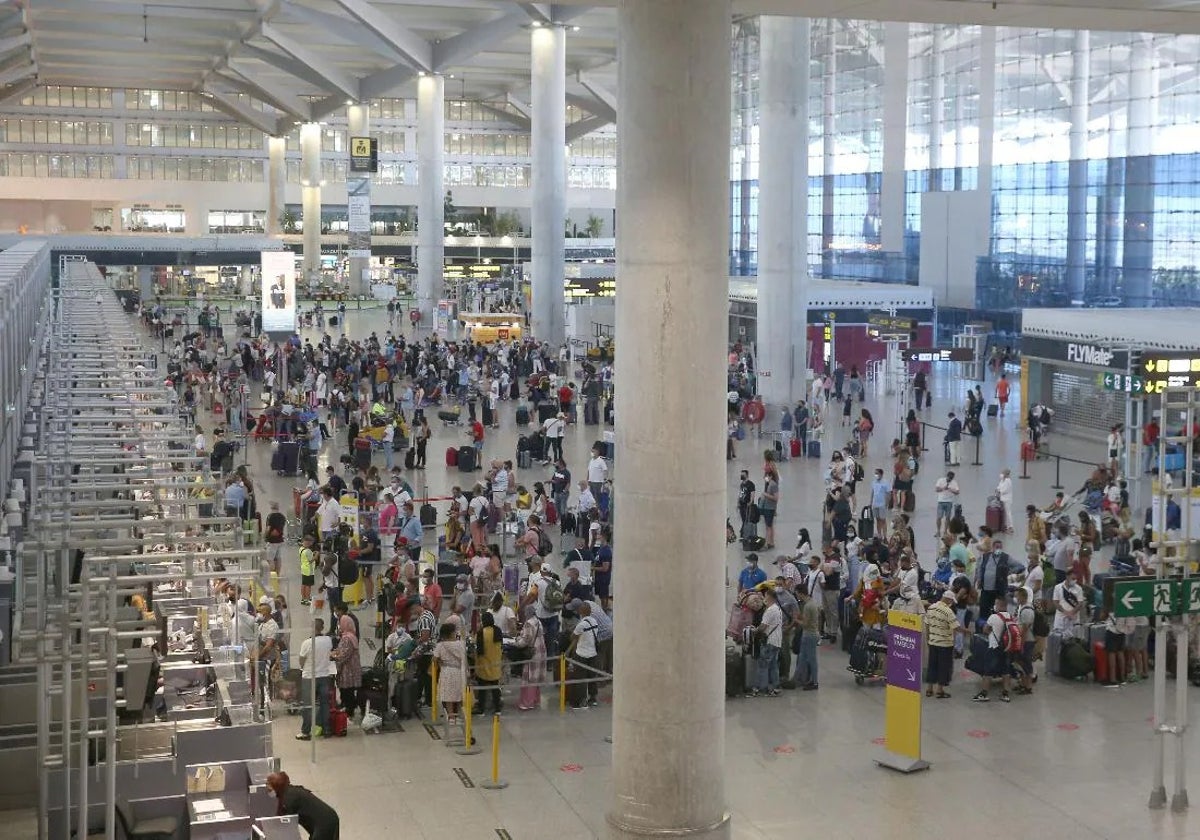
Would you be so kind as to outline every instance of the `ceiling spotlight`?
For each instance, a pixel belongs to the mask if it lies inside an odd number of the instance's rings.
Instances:
[[[453,79],[455,78],[454,74],[449,74],[448,77],[449,79]]]
[[[351,99],[347,99],[344,103],[348,106],[352,106],[355,104],[355,100]]]
[[[574,32],[579,32],[581,28],[579,25],[575,25],[571,27],[571,31]]]
[[[532,28],[539,28],[543,25],[541,21],[537,20],[533,20],[531,24]]]
[[[418,74],[419,77],[424,77],[428,74],[424,71],[419,71]]]

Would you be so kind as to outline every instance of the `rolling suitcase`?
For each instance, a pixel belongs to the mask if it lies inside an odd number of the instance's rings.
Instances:
[[[349,717],[347,713],[341,709],[331,708],[329,711],[330,734],[335,737],[345,737],[347,734]]]
[[[415,448],[410,448],[405,451],[404,464],[405,469],[410,470],[414,469],[416,453]]]
[[[870,506],[864,506],[861,511],[857,526],[857,536],[864,541],[868,541],[873,538],[874,522]]]
[[[431,527],[436,526],[437,518],[437,510],[432,504],[426,503],[421,505],[419,515],[420,521],[423,527]]]
[[[819,440],[813,439],[808,441],[807,457],[812,458],[821,458],[821,445]]]
[[[801,441],[797,438],[792,438],[790,444],[790,453],[792,458],[799,458],[803,455]]]
[[[446,450],[445,461],[447,467],[457,467],[458,463],[458,449],[454,447],[450,447]]]
[[[461,412],[461,406],[456,406],[449,409],[440,409],[438,412],[438,417],[445,425],[456,425],[460,422]]]
[[[1036,448],[1032,441],[1028,440],[1022,442],[1020,452],[1020,459],[1023,461],[1034,461],[1036,458]]]
[[[516,413],[516,424],[520,427],[527,427],[530,423],[530,411],[527,405],[522,404],[517,406]]]
[[[1003,506],[997,497],[989,497],[985,515],[986,526],[997,533],[1004,531],[1004,511]]]
[[[504,565],[502,573],[502,584],[504,591],[515,598],[519,590],[519,569],[517,565]]]
[[[850,654],[862,625],[856,605],[852,602],[847,602],[843,605],[841,627],[841,648],[843,652]]]
[[[987,406],[987,417],[997,417],[999,408],[998,404],[994,403]]]
[[[369,470],[372,458],[372,444],[369,438],[359,437],[354,442],[354,464],[357,469]]]
[[[1064,637],[1061,631],[1054,630],[1050,633],[1046,641],[1044,656],[1045,665],[1047,673],[1056,676],[1060,674],[1061,667],[1061,648]]]
[[[394,686],[392,696],[392,707],[398,717],[407,719],[419,716],[420,682],[413,678],[398,679]]]
[[[458,448],[457,459],[457,465],[460,472],[473,472],[476,468],[476,449],[472,446],[466,446]]]
[[[1109,678],[1108,671],[1108,666],[1105,643],[1101,641],[1092,643],[1091,647],[1093,655],[1095,678],[1097,682],[1107,682]]]
[[[530,450],[522,450],[517,453],[517,467],[521,469],[529,469],[532,464],[532,456]]]
[[[558,413],[556,404],[548,401],[537,404],[538,421],[540,425],[544,424],[546,420],[555,417]]]
[[[293,441],[285,441],[279,443],[278,447],[272,457],[272,469],[279,475],[294,475],[298,472],[299,466],[300,443]]]
[[[746,658],[741,647],[735,645],[727,646],[725,654],[726,658],[726,697],[739,697],[744,695],[746,690]]]

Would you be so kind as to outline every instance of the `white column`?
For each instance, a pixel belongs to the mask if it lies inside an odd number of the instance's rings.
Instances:
[[[302,207],[303,215],[303,262],[304,282],[319,278],[320,272],[321,238],[321,129],[319,123],[309,122],[300,126]]]
[[[418,79],[418,256],[417,307],[420,311],[423,325],[431,324],[434,307],[443,294],[444,268],[444,76],[428,74]]]
[[[945,65],[943,45],[944,41],[944,26],[935,23],[932,30],[931,57],[933,65],[931,79],[929,139],[929,163],[930,191],[941,191],[942,148],[944,133]]]
[[[359,225],[351,224],[349,229],[350,249],[348,264],[349,277],[348,288],[351,294],[370,297],[370,282],[363,277],[370,267],[371,237],[370,227],[371,205],[371,178],[369,173],[350,173],[347,180],[348,196],[348,209],[356,202],[365,202],[365,230],[358,230],[354,228],[364,226],[359,219],[353,219]],[[348,137],[370,137],[369,119],[370,115],[369,104],[355,104],[347,107]],[[355,254],[365,252],[365,256]],[[355,209],[362,210],[361,205]]]
[[[558,24],[533,28],[531,39],[531,100],[532,115],[531,138],[532,175],[532,335],[557,347],[565,341],[564,281],[566,197],[565,172],[566,90],[565,71],[565,28]]]
[[[992,170],[995,118],[996,66],[996,27],[982,26],[980,41],[978,141],[978,168],[977,189],[988,198],[983,211],[987,214],[985,222],[990,244],[992,227]]]
[[[1126,306],[1142,307],[1151,306],[1153,299],[1153,267],[1155,204],[1155,183],[1153,149],[1153,132],[1157,119],[1157,102],[1159,74],[1152,35],[1133,35],[1130,58],[1124,205],[1123,288]]]
[[[725,588],[723,526],[726,509],[726,467],[719,453],[725,445],[725,357],[731,108],[731,0],[620,0],[618,8],[619,146],[617,255],[621,290],[616,300],[617,382],[624,383],[618,403],[616,494],[625,505],[614,551],[636,560],[639,573],[616,578],[622,628],[616,639],[611,801],[608,836],[614,840],[644,840],[648,837],[729,838],[730,829],[726,798],[724,666],[722,657]],[[678,597],[680,557],[687,557],[687,597]]]
[[[889,22],[884,24],[883,135],[881,201],[881,248],[886,253],[903,253],[906,221],[906,177],[905,162],[907,135],[908,42],[909,23]]]
[[[794,300],[804,299],[807,274],[807,204],[809,44],[810,26],[809,19],[765,16],[760,19],[759,174],[759,214],[757,348],[760,393],[769,407],[788,406],[804,391],[806,331],[793,323]]]
[[[821,232],[821,277],[830,279],[834,273],[833,252],[835,200],[834,191],[834,161],[836,149],[837,75],[836,33],[839,22],[830,18],[826,19],[825,52],[822,80],[823,125],[822,132],[822,205]]]
[[[267,217],[264,224],[267,235],[277,236],[282,233],[281,217],[285,211],[286,169],[286,137],[267,137],[268,155],[267,182],[268,190]]]

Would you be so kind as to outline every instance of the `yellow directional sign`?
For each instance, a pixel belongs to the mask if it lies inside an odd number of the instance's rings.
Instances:
[[[355,157],[369,157],[371,153],[371,143],[369,137],[354,137],[350,139],[351,155]]]
[[[357,173],[372,173],[378,171],[378,147],[377,140],[364,136],[349,137],[350,161],[350,171]]]

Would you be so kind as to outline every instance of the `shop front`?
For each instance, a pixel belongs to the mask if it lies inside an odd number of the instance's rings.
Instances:
[[[1127,395],[1116,380],[1129,373],[1129,350],[1086,341],[1026,334],[1022,338],[1022,415],[1026,414],[1031,405],[1039,402],[1053,408],[1055,426],[1068,426],[1075,430],[1107,433],[1113,425],[1125,422]]]

